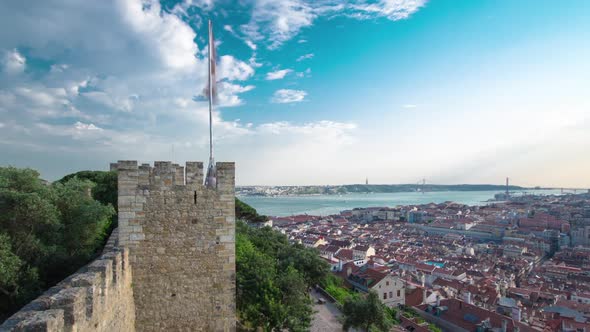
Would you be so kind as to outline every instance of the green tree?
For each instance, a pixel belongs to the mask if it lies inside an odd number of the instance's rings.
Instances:
[[[268,217],[263,215],[259,215],[257,211],[254,208],[238,199],[239,198],[235,198],[235,210],[236,218],[239,220],[255,223],[258,222],[266,222],[268,219]]]
[[[276,284],[276,268],[275,261],[271,257],[260,252],[249,240],[246,235],[237,233],[236,238],[236,260],[237,306],[240,316],[246,322],[246,326],[254,327],[262,327],[266,330],[271,330],[279,325],[277,319],[280,303],[279,299],[280,291]]]
[[[92,198],[90,194],[96,185],[88,180],[81,180],[75,176],[64,183],[57,183],[54,185],[57,198],[56,205],[60,213],[63,226],[63,234],[64,240],[62,244],[66,250],[66,254],[70,257],[84,261],[93,256],[98,248],[104,243],[111,223],[111,217],[116,213],[112,205],[104,205]]]
[[[307,331],[311,324],[311,320],[313,312],[312,306],[312,302],[308,294],[307,285],[303,276],[294,266],[289,266],[279,277],[279,285],[282,296],[281,302],[282,302],[286,311],[282,320],[282,328],[291,331]]]
[[[117,182],[118,180],[116,171],[81,171],[64,176],[61,180],[56,181],[63,184],[73,178],[77,178],[81,180],[88,180],[94,183],[95,185],[92,190],[92,194],[93,198],[105,205],[110,204],[115,207],[117,206],[118,193],[117,188]]]
[[[23,263],[20,258],[13,253],[11,249],[10,237],[5,234],[0,234],[0,292],[1,292],[8,296],[12,296],[13,290],[18,287],[19,272]]]
[[[103,245],[115,209],[110,205],[104,205],[92,198],[90,194],[95,187],[92,182],[73,177],[58,183],[50,184],[40,179],[38,172],[30,169],[19,169],[12,167],[0,167],[0,320],[4,319],[40,294],[42,290],[55,284],[91,260]]]
[[[348,330],[350,327],[361,328],[368,332],[373,329],[380,331],[387,331],[391,326],[391,320],[390,322],[385,306],[380,301],[377,293],[370,291],[366,297],[361,296],[355,297],[349,297],[345,302],[342,309],[345,319],[343,326],[344,330]]]
[[[313,286],[318,284],[327,276],[329,267],[327,263],[321,259],[317,250],[306,248],[300,244],[286,246],[279,252],[279,256],[282,267],[285,268],[291,265],[301,272],[306,283]]]
[[[255,329],[259,327],[266,331],[277,331],[281,330],[296,331],[305,331],[309,329],[313,312],[312,302],[307,291],[316,279],[323,278],[328,272],[328,267],[315,252],[299,245],[290,244],[284,235],[267,227],[259,229],[250,227],[242,222],[238,222],[236,229],[236,259],[237,305],[238,313],[242,326],[247,329]],[[308,267],[313,273],[305,272]]]

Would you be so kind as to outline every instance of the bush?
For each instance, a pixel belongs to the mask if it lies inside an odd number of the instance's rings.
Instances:
[[[328,266],[317,254],[317,252],[297,244],[290,244],[284,235],[267,227],[258,229],[250,227],[242,222],[237,222],[236,233],[236,272],[237,294],[237,308],[240,324],[244,329],[253,330],[259,327],[266,331],[279,330],[300,331],[309,329],[313,312],[312,302],[307,291],[313,286],[323,280],[328,272]]]
[[[36,297],[45,289],[54,285],[92,259],[101,249],[110,229],[115,211],[112,205],[104,205],[89,195],[98,185],[88,180],[83,180],[74,176],[50,185],[39,178],[39,173],[31,169],[19,169],[12,167],[0,167],[0,320],[4,320],[21,307]]]
[[[320,282],[320,286],[334,298],[339,304],[343,304],[346,300],[350,296],[356,295],[348,289],[343,286],[343,280],[333,274],[329,274]]]
[[[235,198],[235,209],[236,219],[244,221],[253,223],[266,222],[268,219],[268,217],[263,215],[259,215],[257,211],[254,208],[238,199],[239,198]]]

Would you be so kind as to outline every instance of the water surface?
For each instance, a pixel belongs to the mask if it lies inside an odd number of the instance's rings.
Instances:
[[[343,210],[359,207],[394,207],[398,205],[412,205],[430,203],[439,203],[450,201],[471,205],[484,205],[499,191],[441,191],[439,192],[429,192],[371,193],[367,194],[357,193],[342,195],[285,196],[270,197],[256,196],[242,196],[240,199],[257,209],[259,213],[272,216],[284,216],[301,214],[322,215],[336,214]],[[528,192],[542,195],[551,194],[558,194],[560,190],[537,190]]]

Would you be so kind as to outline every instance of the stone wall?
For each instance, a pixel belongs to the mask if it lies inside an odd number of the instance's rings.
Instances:
[[[69,277],[47,291],[41,296],[27,305],[3,323],[0,327],[0,331],[109,331],[135,331],[135,307],[133,301],[133,291],[131,285],[132,276],[129,264],[128,250],[117,247],[118,235],[116,229],[111,236],[101,256]]]
[[[146,164],[140,166],[134,161],[120,161],[110,167],[118,170],[119,195],[118,199],[119,227],[112,234],[101,256],[24,307],[0,326],[0,331],[230,331],[236,330],[235,285],[235,172],[234,163],[217,163],[217,189],[208,189],[203,186],[203,163],[187,162],[186,168],[169,162],[156,162],[153,168]]]
[[[199,162],[186,162],[186,168],[169,162],[155,162],[154,167],[147,164],[138,165],[136,161],[120,161],[110,167],[118,170],[119,243],[129,249],[129,256],[133,272],[133,292],[136,309],[136,330],[141,331],[228,331],[236,329],[235,296],[235,225],[234,194],[235,172],[233,163],[217,163],[218,180],[216,190],[203,187],[203,164]]]

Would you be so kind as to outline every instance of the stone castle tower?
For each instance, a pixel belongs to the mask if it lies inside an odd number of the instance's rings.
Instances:
[[[203,162],[186,162],[186,168],[169,162],[155,162],[154,167],[144,164],[139,167],[136,161],[120,161],[110,167],[118,169],[119,246],[129,248],[129,258],[133,274],[133,293],[136,316],[135,326],[138,331],[221,331],[235,330],[236,319],[235,302],[235,176],[234,163],[217,163],[218,180],[216,190],[208,189],[203,186]]]
[[[232,331],[236,330],[235,273],[235,168],[233,163],[217,163],[217,189],[208,189],[203,186],[203,164],[199,162],[187,162],[185,167],[167,162],[155,162],[154,167],[147,164],[138,165],[137,161],[121,161],[111,165],[111,170],[118,170],[118,200],[119,226],[112,234],[101,256],[44,293],[0,325],[0,331],[42,331],[46,332],[69,331]]]

